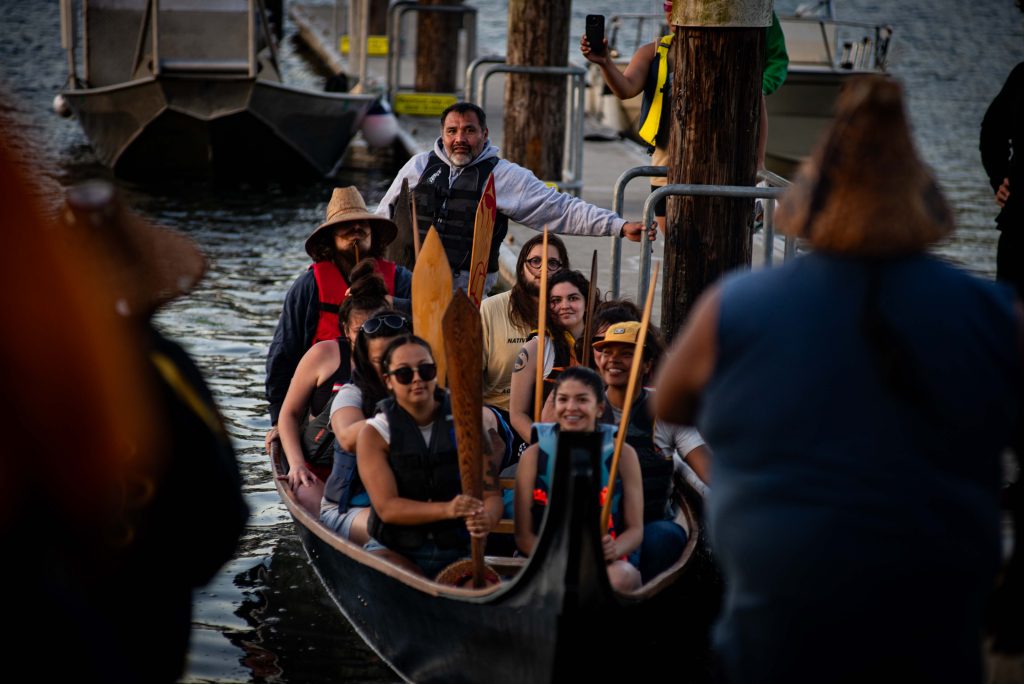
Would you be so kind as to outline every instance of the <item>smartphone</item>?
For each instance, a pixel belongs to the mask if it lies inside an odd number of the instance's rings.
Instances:
[[[603,55],[605,51],[604,46],[605,28],[604,15],[599,15],[591,14],[586,16],[586,35],[591,51],[597,55]]]

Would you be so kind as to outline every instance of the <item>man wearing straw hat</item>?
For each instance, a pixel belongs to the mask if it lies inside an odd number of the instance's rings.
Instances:
[[[927,248],[953,231],[953,216],[934,179],[915,152],[898,83],[873,76],[851,82],[838,99],[832,129],[799,172],[777,215],[779,230],[808,240],[814,252],[779,267],[728,278],[701,297],[660,371],[654,409],[659,418],[685,424],[695,420],[714,455],[708,513],[711,541],[724,574],[727,596],[713,639],[723,682],[981,682],[984,613],[1000,567],[1002,456],[1019,426],[1022,401],[1022,310],[1011,289],[970,275],[928,254]]]
[[[268,351],[267,362],[266,391],[272,424],[276,425],[279,413],[296,367],[304,352],[317,342],[340,337],[338,309],[348,290],[348,275],[358,260],[373,257],[397,308],[408,310],[412,279],[411,271],[382,258],[383,250],[396,237],[397,227],[390,219],[369,212],[357,187],[335,188],[327,208],[325,221],[316,228],[305,242],[305,249],[314,262],[292,285],[287,293],[281,317]],[[274,435],[273,428],[267,437],[268,445]]]
[[[549,187],[528,169],[498,157],[498,149],[489,140],[485,114],[479,106],[468,102],[458,102],[441,113],[441,134],[435,142],[433,150],[415,155],[401,169],[375,211],[380,216],[390,216],[405,178],[415,194],[418,228],[422,238],[432,225],[437,229],[453,272],[453,287],[467,289],[475,215],[488,177],[493,172],[498,214],[494,226],[484,292],[490,292],[497,278],[499,248],[505,236],[509,219],[540,231],[546,226],[552,232],[570,235],[619,236],[634,241],[641,240],[642,223],[626,221],[615,214]]]

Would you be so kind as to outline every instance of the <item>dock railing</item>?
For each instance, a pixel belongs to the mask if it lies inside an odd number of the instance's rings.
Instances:
[[[559,190],[579,196],[583,186],[583,141],[586,82],[586,70],[578,66],[534,66],[505,64],[506,58],[502,56],[488,55],[475,60],[467,66],[465,99],[476,104],[486,111],[487,80],[496,73],[514,73],[547,76],[565,75],[568,81],[566,131],[563,160],[562,179],[553,181]]]
[[[475,59],[477,48],[477,8],[467,5],[420,5],[414,0],[398,0],[391,3],[388,10],[388,40],[386,97],[395,110],[395,96],[402,92],[414,92],[414,86],[401,83],[401,60],[405,44],[403,26],[403,20],[406,14],[428,12],[435,13],[458,14],[462,19],[462,29],[465,33],[463,61],[468,65]],[[444,94],[454,96],[458,93]]]
[[[646,198],[642,212],[644,227],[640,246],[641,260],[638,279],[637,301],[642,301],[646,294],[650,279],[652,250],[647,233],[656,227],[654,212],[659,201],[671,195],[682,196],[703,196],[737,198],[750,198],[767,200],[764,204],[764,264],[769,267],[773,262],[775,238],[773,220],[775,202],[783,195],[790,183],[782,177],[767,171],[760,171],[758,177],[767,187],[688,184],[670,184],[656,189]],[[622,217],[623,198],[626,186],[632,179],[640,177],[665,177],[668,168],[662,166],[639,166],[627,170],[619,177],[614,187],[612,210]],[[612,239],[611,262],[611,281],[610,290],[612,298],[619,298],[621,288],[621,238],[616,237]],[[786,236],[783,260],[787,260],[795,255],[795,240]]]

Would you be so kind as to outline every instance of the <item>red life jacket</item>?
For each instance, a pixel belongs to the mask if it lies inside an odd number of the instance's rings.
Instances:
[[[322,341],[336,339],[340,333],[339,321],[338,317],[340,306],[348,290],[348,284],[333,261],[321,261],[311,265],[318,289],[320,310],[317,329],[312,344]],[[396,264],[387,260],[376,259],[377,272],[383,277],[389,294],[394,295]]]

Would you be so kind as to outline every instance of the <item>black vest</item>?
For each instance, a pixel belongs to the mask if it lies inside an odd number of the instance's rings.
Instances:
[[[467,270],[470,260],[477,207],[488,177],[499,160],[497,156],[464,168],[450,188],[449,183],[451,168],[432,151],[428,156],[427,165],[413,190],[417,214],[418,231],[422,242],[431,225],[435,226],[440,236],[450,265],[453,271]],[[488,260],[488,273],[497,272],[499,249],[508,229],[508,218],[499,212],[496,217]]]
[[[664,452],[654,443],[655,424],[648,405],[650,394],[642,389],[638,398],[631,408],[629,422],[626,435],[626,442],[636,451],[641,469],[643,485],[644,507],[644,524],[666,519],[669,511],[668,506],[674,468],[673,456]],[[606,408],[601,422],[615,423],[610,403]]]
[[[380,406],[389,423],[390,441],[388,460],[396,481],[398,497],[421,501],[448,501],[462,493],[451,406],[447,393],[439,390],[440,407],[434,420],[430,444],[426,445],[419,427],[408,413],[392,398],[383,401]],[[387,547],[399,551],[417,549],[429,540],[444,548],[459,547],[469,542],[463,519],[446,520],[420,525],[397,525],[383,523],[371,506],[369,529],[372,536]]]

